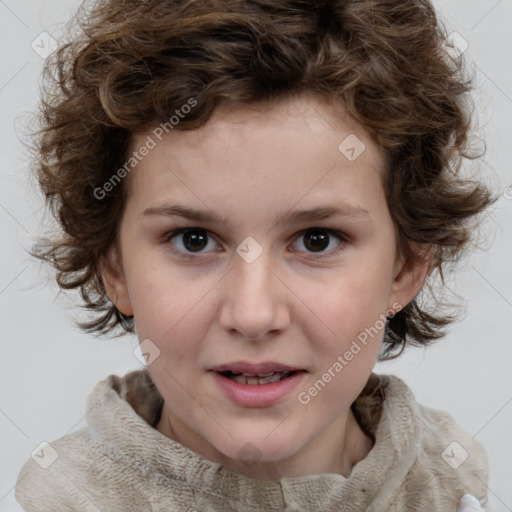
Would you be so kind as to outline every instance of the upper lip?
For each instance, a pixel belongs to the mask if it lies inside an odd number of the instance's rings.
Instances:
[[[218,372],[225,372],[230,371],[236,373],[245,373],[255,375],[276,372],[290,372],[303,370],[300,368],[272,361],[267,361],[259,363],[255,363],[246,361],[237,361],[212,367],[211,370]]]

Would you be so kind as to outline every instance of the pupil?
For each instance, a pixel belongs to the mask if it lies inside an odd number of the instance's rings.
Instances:
[[[205,231],[194,230],[196,231],[191,231],[183,233],[183,238],[185,247],[189,250],[200,250],[207,246],[207,236]]]
[[[314,251],[317,250],[321,251],[328,247],[329,241],[329,235],[322,231],[317,230],[313,230],[308,232],[305,236],[306,243],[305,244],[307,248]]]
[[[305,244],[308,250],[317,251],[323,251],[329,244],[329,235],[322,231],[316,230],[311,230],[305,236]],[[205,248],[207,244],[207,235],[205,231],[199,230],[185,232],[183,235],[184,244],[187,249],[193,251],[199,251]]]

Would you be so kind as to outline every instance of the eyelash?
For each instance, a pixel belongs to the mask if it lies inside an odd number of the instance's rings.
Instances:
[[[327,253],[313,253],[315,252],[307,253],[314,255],[305,257],[303,258],[313,260],[326,258],[336,255],[345,249],[345,244],[348,238],[344,233],[337,230],[319,227],[313,227],[303,230],[297,234],[296,239],[299,239],[307,233],[311,231],[319,231],[338,238],[340,241],[339,245],[334,249]],[[183,228],[172,231],[168,233],[164,236],[164,243],[170,242],[174,238],[180,235],[191,232],[198,231],[205,233],[209,238],[213,238],[207,229],[196,227],[189,228]],[[185,253],[170,244],[173,252],[186,259],[196,259],[205,253],[198,252],[196,253],[191,252]],[[297,253],[302,251],[293,251]]]

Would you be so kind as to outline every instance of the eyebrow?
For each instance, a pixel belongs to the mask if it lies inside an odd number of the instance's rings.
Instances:
[[[307,209],[296,210],[277,215],[275,220],[276,224],[282,223],[286,224],[291,223],[296,223],[308,221],[320,221],[334,216],[343,217],[354,217],[369,221],[372,217],[369,211],[359,206],[347,203],[335,206],[331,205]],[[150,216],[154,215],[165,216],[177,216],[198,222],[213,223],[221,221],[224,224],[229,227],[229,222],[227,218],[221,218],[213,214],[211,211],[191,208],[180,204],[173,204],[147,208],[142,212],[142,216]]]

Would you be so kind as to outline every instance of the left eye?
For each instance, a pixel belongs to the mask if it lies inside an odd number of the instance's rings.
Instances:
[[[341,234],[331,230],[318,228],[313,228],[301,233],[298,241],[304,240],[303,246],[306,247],[306,252],[310,251],[314,253],[331,252],[337,252],[336,246],[339,246],[344,239]],[[334,245],[335,247],[331,247],[331,251],[325,251],[330,245],[333,237],[341,241]]]

